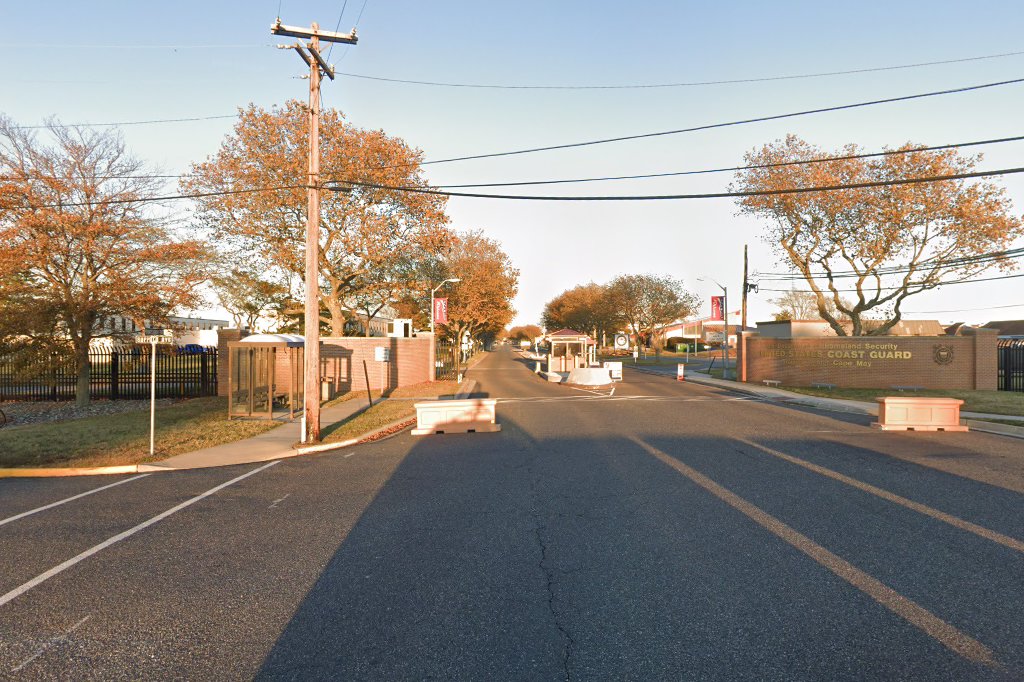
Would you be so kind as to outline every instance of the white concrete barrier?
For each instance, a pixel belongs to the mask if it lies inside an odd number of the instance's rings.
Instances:
[[[496,424],[496,399],[464,399],[462,400],[441,400],[416,403],[417,419],[417,427],[412,431],[412,435],[422,435],[443,433],[500,432],[500,425]]]
[[[967,431],[968,427],[960,424],[959,410],[964,400],[947,398],[899,397],[881,397],[876,399],[879,404],[878,416],[880,420],[871,425],[882,430],[949,431]]]
[[[575,385],[588,386],[605,386],[612,383],[610,370],[606,368],[574,368],[570,372],[566,383]]]

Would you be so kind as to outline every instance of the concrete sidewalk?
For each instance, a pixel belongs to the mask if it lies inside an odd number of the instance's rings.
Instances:
[[[716,386],[724,389],[746,393],[775,400],[836,411],[878,416],[878,403],[806,395],[762,385],[718,379],[699,373],[687,373],[686,380],[695,383]],[[1024,416],[968,412],[961,411],[961,417],[967,419],[997,419],[1018,422],[1024,427]],[[627,367],[635,370],[675,378],[675,368],[647,367]]]
[[[250,438],[207,448],[175,456],[162,461],[138,466],[140,471],[160,471],[174,469],[189,469],[262,462],[294,455],[293,445],[299,441],[301,436],[301,420],[297,417],[293,422],[286,416],[277,418],[283,425]],[[365,396],[359,396],[322,410],[321,423],[323,427],[348,419],[369,407]],[[378,404],[382,399],[376,398],[374,404]]]

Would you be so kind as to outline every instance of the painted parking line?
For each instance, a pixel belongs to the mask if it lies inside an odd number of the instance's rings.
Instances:
[[[742,438],[737,441],[773,456],[899,505],[989,540],[1016,551],[1024,553],[1024,542],[970,522],[953,515],[901,496],[830,469]]]
[[[868,596],[878,603],[965,659],[992,667],[998,667],[993,652],[982,643],[934,615],[926,609],[812,540],[765,511],[725,488],[703,474],[636,437],[631,435],[631,440],[656,458],[784,541]]]
[[[141,474],[90,490],[55,502],[0,520],[0,526],[1,526],[26,517],[67,503],[102,491],[149,476],[151,474]]]
[[[39,575],[0,597],[0,606],[4,605],[29,591],[49,579],[89,557],[153,525],[177,512],[242,480],[280,463],[282,460],[275,460],[216,486],[90,548]]]

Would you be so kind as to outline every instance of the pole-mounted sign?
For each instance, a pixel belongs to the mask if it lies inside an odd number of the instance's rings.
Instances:
[[[724,308],[725,310],[724,296],[711,296],[711,313],[710,320],[724,320]]]
[[[140,335],[135,337],[135,342],[141,344],[149,343],[152,347],[151,362],[151,408],[150,431],[150,449],[149,453],[152,458],[155,452],[155,415],[156,383],[157,345],[162,344],[170,344],[174,342],[172,330],[165,330],[163,335]]]
[[[433,319],[436,324],[448,324],[448,298],[433,298]]]

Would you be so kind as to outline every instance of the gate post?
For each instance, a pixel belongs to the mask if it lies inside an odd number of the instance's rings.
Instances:
[[[112,350],[110,360],[110,399],[116,401],[119,397],[119,352],[115,350]]]

